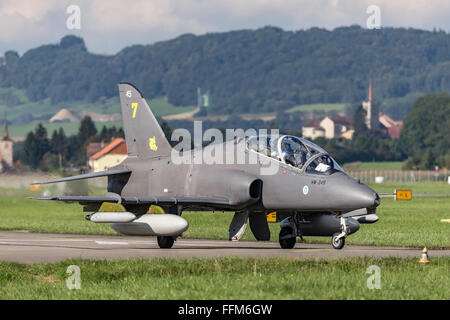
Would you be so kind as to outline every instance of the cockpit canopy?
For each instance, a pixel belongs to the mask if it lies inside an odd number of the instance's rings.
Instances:
[[[264,135],[260,136],[249,137],[247,141],[247,146],[249,149],[287,164],[302,170],[307,163],[306,172],[308,173],[323,174],[330,173],[334,170],[344,171],[337,163],[324,149],[309,141],[299,137],[287,135]]]

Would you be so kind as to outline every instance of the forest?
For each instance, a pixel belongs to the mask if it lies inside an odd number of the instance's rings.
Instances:
[[[211,100],[210,114],[224,114],[282,112],[296,105],[316,103],[359,103],[366,98],[369,79],[373,83],[375,99],[382,102],[381,109],[395,119],[403,119],[408,113],[416,99],[424,94],[439,91],[450,92],[450,34],[443,31],[428,31],[398,28],[385,28],[377,30],[363,29],[357,25],[329,30],[317,28],[295,31],[287,31],[274,27],[218,33],[211,33],[199,36],[187,34],[171,40],[145,45],[135,45],[125,48],[113,55],[91,54],[81,38],[71,35],[65,36],[59,43],[44,45],[27,51],[21,56],[13,50],[6,52],[0,60],[0,88],[12,87],[25,90],[28,99],[35,101],[50,98],[52,103],[68,101],[87,101],[94,102],[117,95],[117,83],[123,80],[135,84],[147,98],[166,96],[169,102],[177,106],[197,105],[197,88],[210,92]],[[13,97],[2,97],[13,108],[19,101]]]
[[[357,107],[353,115],[354,136],[352,140],[346,140],[318,138],[313,141],[324,148],[341,164],[356,161],[404,161],[404,169],[434,169],[435,165],[450,168],[450,99],[450,95],[446,93],[435,93],[424,96],[417,100],[404,122],[404,128],[401,133],[400,139],[391,139],[378,130],[371,130],[366,127],[365,120],[365,112],[361,106]],[[67,137],[62,129],[54,131],[50,138],[42,124],[38,124],[34,131],[28,134],[24,143],[15,144],[15,159],[23,159],[23,164],[35,169],[56,170],[66,167],[83,167],[86,163],[86,147],[91,142],[110,141],[115,137],[124,137],[123,129],[109,128],[104,127],[99,133],[90,118],[86,117],[81,121],[78,134]],[[203,131],[214,127],[224,131],[226,128],[255,129],[280,129],[280,133],[301,136],[301,132],[296,125],[299,119],[292,115],[281,114],[269,123],[259,120],[245,121],[236,116],[222,122],[214,121],[203,121],[202,125]],[[186,120],[174,120],[169,123],[159,118],[160,124],[168,140],[175,146],[178,142],[171,139],[174,128],[184,128],[190,131],[193,137],[193,122]]]

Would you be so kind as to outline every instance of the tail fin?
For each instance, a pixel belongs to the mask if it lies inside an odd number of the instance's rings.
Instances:
[[[147,103],[138,89],[129,83],[120,83],[119,86],[120,99],[123,123],[124,130],[128,153],[130,157],[135,156],[142,159],[148,159],[163,156],[169,156],[172,149],[156,119],[150,109]]]

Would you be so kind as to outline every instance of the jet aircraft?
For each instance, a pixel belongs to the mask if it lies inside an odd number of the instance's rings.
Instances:
[[[99,223],[110,223],[111,228],[121,234],[156,236],[159,248],[171,248],[176,238],[189,228],[189,224],[182,216],[183,211],[231,211],[235,212],[229,228],[229,240],[240,240],[248,223],[256,240],[270,241],[270,231],[266,216],[274,211],[280,224],[279,242],[282,249],[294,248],[297,237],[310,236],[330,236],[333,248],[340,249],[344,246],[346,237],[359,229],[361,223],[377,222],[376,207],[381,203],[378,194],[366,185],[350,177],[324,149],[303,138],[287,135],[256,135],[223,142],[224,159],[228,152],[254,158],[254,162],[214,164],[199,163],[194,161],[211,148],[217,148],[217,145],[182,152],[184,157],[191,160],[184,163],[174,163],[172,155],[179,153],[172,148],[140,91],[130,83],[119,83],[119,89],[122,117],[128,156],[122,163],[105,171],[84,174],[37,183],[42,184],[63,182],[107,176],[107,196],[61,196],[33,197],[33,199],[78,202],[82,205],[84,212],[91,212],[85,219]],[[98,212],[103,202],[122,204],[127,212]],[[151,205],[157,205],[164,209],[165,214],[147,214]],[[277,170],[272,174],[262,174],[261,168],[274,165]]]

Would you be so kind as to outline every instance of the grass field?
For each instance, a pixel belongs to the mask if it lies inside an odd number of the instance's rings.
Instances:
[[[290,113],[302,111],[315,111],[330,112],[332,111],[343,112],[346,110],[347,104],[343,103],[324,103],[320,104],[308,104],[295,106],[287,110],[286,112]]]
[[[450,219],[450,197],[417,198],[410,201],[396,201],[391,198],[383,198],[382,203],[377,211],[381,221],[371,225],[361,225],[361,229],[356,233],[348,237],[346,243],[353,244],[388,245],[439,248],[450,248],[450,224],[440,222],[441,219]],[[28,230],[32,232],[96,234],[115,234],[107,224],[95,224],[85,220],[82,207],[77,204],[68,204],[49,201],[41,201],[25,199],[26,196],[31,195],[29,191],[14,189],[0,189],[0,230]],[[182,237],[192,238],[228,239],[228,228],[233,216],[232,212],[184,212],[183,216],[189,221],[190,227]],[[450,185],[443,183],[417,183],[411,186],[414,193],[450,193]],[[373,184],[372,187],[379,192],[393,192],[393,188],[411,188],[406,184]],[[279,223],[271,223],[271,241],[278,241]],[[306,242],[316,242],[329,243],[330,238],[312,237],[305,237]],[[242,239],[246,240],[255,240],[248,227]]]
[[[307,260],[274,258],[268,259],[232,258],[210,259],[140,259],[113,261],[68,260],[53,264],[22,265],[0,262],[0,299],[450,299],[450,279],[447,274],[450,267],[450,258],[436,258],[426,266],[420,265],[416,259],[386,258],[382,259],[364,258],[352,258],[340,260]],[[70,290],[66,287],[67,271],[68,265],[76,265],[80,267],[81,290]],[[380,267],[380,280],[381,288],[372,290],[367,287],[368,278],[372,275],[365,272],[371,264]]]
[[[384,161],[382,162],[355,162],[344,164],[344,169],[353,171],[358,170],[402,170],[403,162],[399,161],[393,162]]]

